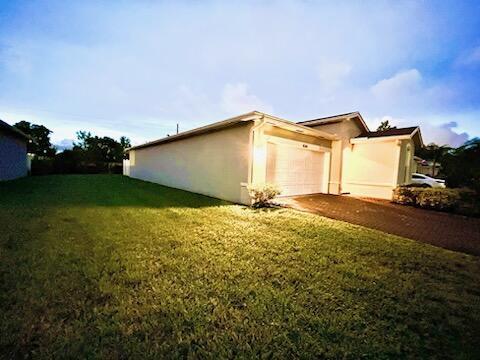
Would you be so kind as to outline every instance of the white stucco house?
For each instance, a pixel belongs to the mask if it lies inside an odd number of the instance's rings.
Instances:
[[[396,186],[410,182],[415,148],[423,145],[419,127],[393,129],[382,132],[371,132],[360,114],[356,112],[299,122],[293,122],[256,111],[129,148],[129,158],[124,165],[124,174],[131,177],[239,203],[251,204],[247,186],[251,184],[274,183],[282,190],[281,196],[288,196],[318,193],[341,194],[388,199],[392,198],[392,191]]]
[[[1,120],[0,121],[0,181],[7,180],[11,180],[26,176],[29,169],[29,159],[27,156],[27,144],[29,140],[29,137],[16,128]]]

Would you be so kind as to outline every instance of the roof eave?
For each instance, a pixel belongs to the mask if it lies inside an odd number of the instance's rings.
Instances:
[[[370,131],[367,125],[360,112],[356,111],[354,112],[348,113],[330,117],[301,122],[296,123],[300,125],[309,127],[318,125],[318,126],[327,124],[339,121],[350,120],[356,118],[360,119],[360,123],[364,130],[364,131],[368,132]]]
[[[16,138],[21,138],[27,141],[31,140],[31,137],[20,130],[14,126],[9,124],[2,120],[0,120],[0,124],[4,130],[11,133],[12,135],[18,137]]]
[[[412,140],[415,134],[418,134],[419,142],[420,147],[423,148],[425,146],[423,140],[423,138],[421,134],[420,127],[417,127],[413,133],[412,134]]]
[[[393,135],[377,136],[371,137],[365,136],[349,139],[352,144],[365,142],[371,140],[379,141],[400,140],[406,140],[410,139],[413,140],[416,134],[418,134],[419,142],[420,146],[423,147],[423,141],[421,135],[420,129],[421,128],[417,127],[409,134],[399,135]]]
[[[363,126],[366,130],[366,131],[370,131],[367,124],[366,123],[362,116],[359,112],[356,112],[356,115],[360,120]]]
[[[254,121],[264,117],[268,118],[278,126],[289,129],[296,132],[319,137],[329,140],[338,140],[338,137],[329,133],[306,126],[301,125],[278,117],[257,111],[253,111],[248,113],[244,114],[218,122],[170,136],[125,149],[125,152],[154,146],[190,137],[199,135],[213,131],[216,131],[243,122]]]
[[[123,151],[127,152],[133,150],[145,148],[179,140],[190,137],[199,135],[213,131],[216,131],[227,127],[232,126],[238,123],[252,121],[256,120],[262,113],[257,111],[253,111],[248,113],[217,122],[207,125],[183,132],[170,136],[155,140],[139,145],[128,148]]]
[[[348,112],[350,113],[346,113],[327,117],[320,118],[309,120],[297,122],[297,124],[301,124],[306,126],[310,125],[314,125],[320,123],[327,123],[345,119],[355,115],[359,113],[357,112]]]
[[[320,137],[324,138],[328,140],[338,140],[338,136],[319,130],[293,122],[264,113],[260,113],[264,116],[270,119],[278,122],[283,125],[290,128],[294,131],[299,130],[297,132]]]

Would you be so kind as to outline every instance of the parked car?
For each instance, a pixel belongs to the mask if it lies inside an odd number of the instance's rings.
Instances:
[[[444,188],[446,187],[445,182],[445,180],[433,178],[426,175],[417,173],[413,173],[412,176],[412,184],[416,184],[426,186],[424,187],[440,188]]]

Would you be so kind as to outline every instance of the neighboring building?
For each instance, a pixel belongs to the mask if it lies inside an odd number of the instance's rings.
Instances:
[[[1,120],[0,121],[0,181],[5,180],[10,180],[25,176],[27,175],[28,171],[27,146],[27,142],[29,141],[29,137],[19,130]]]
[[[438,176],[439,173],[441,168],[441,164],[437,163],[434,165],[433,161],[427,161],[417,156],[414,156],[414,167],[413,172],[429,176],[434,177]]]
[[[240,116],[137,146],[128,149],[130,160],[125,163],[124,174],[136,178],[239,203],[250,204],[247,186],[251,184],[274,183],[281,188],[283,196],[319,193],[341,194],[348,193],[358,196],[373,197],[390,199],[395,186],[411,182],[414,148],[423,145],[419,128],[394,129],[383,132],[371,132],[358,112],[296,123],[256,111]]]

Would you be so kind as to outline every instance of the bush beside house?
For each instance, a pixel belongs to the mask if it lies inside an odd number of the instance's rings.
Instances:
[[[276,186],[272,184],[262,184],[260,185],[252,185],[248,187],[249,194],[252,199],[252,206],[256,208],[267,207],[271,205],[271,200],[272,200],[281,193],[280,189]]]

